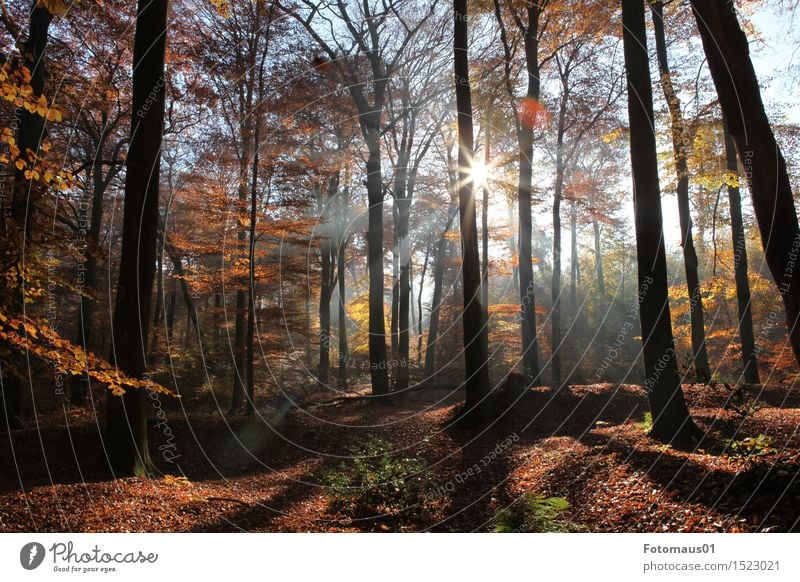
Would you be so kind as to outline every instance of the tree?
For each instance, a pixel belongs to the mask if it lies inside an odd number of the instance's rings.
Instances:
[[[30,100],[18,107],[15,113],[16,131],[16,144],[19,154],[14,165],[13,185],[10,208],[5,208],[6,203],[3,199],[3,233],[8,240],[18,237],[14,244],[7,246],[4,262],[12,265],[20,273],[15,288],[11,290],[11,302],[15,311],[22,312],[24,303],[20,284],[25,276],[24,255],[33,227],[33,214],[42,189],[37,180],[31,178],[30,173],[35,166],[44,134],[46,118],[39,113],[35,105],[43,99],[46,77],[46,61],[45,56],[50,25],[54,17],[47,4],[33,0],[29,14],[29,25],[27,38],[23,43],[18,27],[7,15],[3,4],[3,24],[20,45],[22,56],[22,66],[25,79],[25,89],[30,91]],[[2,398],[5,415],[10,425],[16,427],[21,426],[21,385],[19,376],[14,374],[7,377],[2,386]],[[21,371],[24,355],[17,352],[16,365]],[[8,74],[4,71],[4,81]],[[6,286],[6,280],[1,285]]]
[[[727,128],[727,124],[723,123],[725,146],[726,166],[729,173],[727,186],[730,210],[731,229],[734,257],[734,272],[738,311],[738,324],[741,346],[741,355],[743,367],[742,374],[746,382],[756,384],[760,382],[758,364],[752,320],[752,311],[750,287],[748,275],[748,263],[745,234],[744,230],[741,203],[741,194],[738,186],[739,176],[736,147],[734,141]]]
[[[646,379],[645,383],[653,421],[651,435],[664,442],[689,445],[697,440],[700,432],[691,419],[684,397],[678,372],[667,292],[667,277],[654,124],[652,93],[645,27],[644,5],[642,0],[622,0],[622,21],[625,64],[628,87],[628,111],[630,126],[630,148],[633,182],[635,229],[636,233],[640,316]]]
[[[114,7],[92,5],[88,15],[73,10],[64,23],[69,27],[69,37],[60,42],[82,43],[80,66],[71,61],[69,71],[59,70],[60,75],[69,74],[73,80],[70,89],[59,92],[62,104],[68,99],[71,132],[69,138],[75,150],[73,154],[81,164],[72,173],[85,172],[85,196],[92,199],[90,205],[76,200],[74,233],[85,236],[86,242],[81,254],[82,291],[76,316],[75,343],[87,351],[100,350],[94,331],[94,318],[98,301],[95,291],[101,266],[101,235],[106,194],[123,169],[123,153],[128,140],[130,95],[125,89],[130,82],[130,73],[125,65],[131,60],[131,40],[127,31],[134,13]],[[85,406],[89,385],[89,374],[72,377],[70,392],[70,403],[75,406]]]
[[[513,18],[523,37],[527,78],[526,96],[521,102],[520,110],[516,115],[519,161],[518,206],[519,213],[518,270],[520,297],[520,317],[522,337],[522,357],[524,373],[533,381],[537,380],[540,374],[535,312],[536,308],[531,241],[532,220],[531,213],[533,141],[533,132],[540,119],[541,110],[538,104],[541,86],[540,73],[541,66],[539,52],[540,23],[548,0],[526,3],[527,25],[512,7]],[[515,100],[511,82],[512,50],[503,21],[499,0],[494,0],[495,15],[501,30],[501,40],[504,48],[507,86],[510,99]]]
[[[692,349],[692,360],[697,380],[701,383],[709,382],[711,375],[707,352],[703,305],[698,268],[698,258],[693,239],[689,197],[689,171],[687,161],[687,143],[689,139],[682,112],[679,97],[674,87],[669,66],[663,15],[664,4],[662,0],[650,1],[655,37],[656,53],[662,89],[669,111],[675,168],[677,180],[676,194],[678,205],[685,273],[688,292]]]
[[[388,83],[405,57],[410,44],[422,27],[434,13],[436,2],[415,23],[399,13],[403,0],[395,0],[378,3],[362,2],[354,14],[345,2],[323,7],[309,0],[301,0],[301,5],[307,9],[307,16],[283,5],[284,12],[301,24],[324,54],[316,62],[319,68],[330,72],[350,95],[357,110],[360,128],[367,148],[366,183],[368,199],[369,334],[370,373],[373,395],[383,395],[389,392],[384,314],[383,227],[383,202],[384,196],[381,143],[383,109],[386,102]],[[321,21],[328,23],[335,18],[343,34],[336,33],[336,38],[324,39],[315,23]],[[345,35],[349,35],[349,46],[343,46]],[[393,20],[398,26],[389,26]]]
[[[393,286],[392,317],[393,351],[397,357],[397,369],[395,390],[405,390],[409,383],[409,357],[411,324],[409,318],[411,303],[411,235],[409,225],[413,200],[421,165],[447,117],[449,112],[446,107],[442,112],[435,112],[434,102],[443,90],[429,79],[441,77],[443,61],[438,59],[417,58],[402,69],[391,92],[398,110],[388,133],[392,147],[390,154],[394,168],[394,231],[396,263],[396,282]],[[429,120],[423,114],[426,108],[434,109]],[[427,51],[420,51],[418,55],[427,55]],[[439,42],[435,38],[432,47]]]
[[[800,277],[795,276],[795,259],[800,246],[800,229],[785,160],[774,135],[765,111],[757,78],[749,54],[748,40],[739,24],[735,5],[732,0],[692,0],[692,5],[710,71],[716,88],[724,118],[749,181],[751,196],[767,263],[784,303],[790,342],[796,359],[800,363]]]
[[[478,248],[476,208],[472,170],[474,151],[471,94],[469,75],[468,46],[467,0],[454,0],[454,61],[455,85],[458,120],[458,197],[463,261],[462,265],[463,287],[463,333],[466,379],[466,399],[463,420],[468,423],[477,424],[488,421],[491,408],[488,361],[488,338],[486,314],[480,302],[481,284],[481,274]]]
[[[163,133],[165,81],[164,77],[168,0],[139,0],[134,37],[131,134],[126,162],[125,195],[119,281],[113,319],[114,341],[110,360],[126,374],[135,378],[147,378],[146,350],[155,267],[159,212],[160,151]],[[106,434],[106,449],[111,467],[116,475],[141,475],[148,472],[152,465],[148,448],[146,403],[148,394],[145,390],[127,390],[123,396],[109,395],[107,403]]]
[[[551,314],[552,348],[551,366],[553,387],[558,389],[562,382],[561,279],[562,264],[561,223],[561,203],[563,198],[568,169],[574,165],[574,159],[587,133],[593,129],[616,101],[620,94],[617,85],[618,78],[613,74],[606,76],[610,82],[607,88],[603,86],[603,82],[593,77],[583,79],[583,95],[576,97],[575,92],[580,86],[575,78],[583,67],[594,72],[601,69],[602,45],[589,46],[591,32],[587,31],[565,43],[555,53],[556,69],[560,86],[560,94],[558,100],[558,114],[556,126],[555,161],[556,172],[553,189],[553,271],[551,280],[552,306]],[[596,21],[592,31],[603,30]],[[577,253],[571,266],[577,268]],[[594,94],[595,87],[600,89],[599,95]],[[573,244],[573,253],[577,252],[577,245]]]

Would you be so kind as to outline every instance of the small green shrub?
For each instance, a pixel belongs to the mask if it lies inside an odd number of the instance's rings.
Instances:
[[[371,437],[367,442],[350,450],[353,456],[348,462],[343,462],[336,468],[323,471],[323,482],[331,489],[330,509],[356,519],[392,521],[399,522],[412,521],[427,510],[426,490],[431,475],[424,460],[414,456],[397,456],[389,454],[390,445],[378,437]]]
[[[743,457],[747,458],[767,455],[775,452],[776,450],[772,445],[770,440],[765,434],[760,434],[754,437],[748,437],[740,440],[732,439],[724,439],[728,454],[731,456]]]
[[[653,425],[653,421],[651,412],[646,412],[643,417],[643,421],[636,425],[644,432],[649,434],[652,429]]]
[[[566,499],[555,497],[545,497],[529,493],[524,495],[496,516],[494,532],[499,533],[563,533],[577,530],[576,526],[563,522],[563,513],[569,509],[570,505]]]

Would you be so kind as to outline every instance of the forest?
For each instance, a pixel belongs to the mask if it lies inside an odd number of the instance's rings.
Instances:
[[[795,200],[800,184],[800,32],[798,0],[117,0],[0,0],[0,397],[0,532],[800,532],[800,229]]]

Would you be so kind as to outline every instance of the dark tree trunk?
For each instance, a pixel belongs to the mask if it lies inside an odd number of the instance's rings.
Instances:
[[[396,389],[401,390],[407,389],[409,382],[409,373],[408,364],[410,348],[410,322],[409,318],[410,304],[410,289],[411,281],[410,277],[411,261],[409,229],[409,224],[411,200],[410,193],[406,192],[404,197],[398,200],[398,221],[400,256],[399,299],[399,334]]]
[[[518,271],[521,307],[523,367],[526,375],[532,380],[537,380],[540,374],[535,307],[535,289],[531,246],[532,224],[531,208],[532,198],[533,120],[521,119],[518,135],[519,153],[519,173],[518,196],[519,218],[519,266]],[[528,82],[526,98],[539,100],[540,96],[539,54],[539,41],[538,36],[539,22],[542,12],[541,4],[531,3],[527,9],[528,25],[524,37],[524,41]]]
[[[577,209],[577,200],[572,200],[570,208],[571,255],[570,262],[570,310],[573,318],[577,317],[577,290],[579,283],[580,273],[577,240],[577,220],[578,216]]]
[[[347,386],[348,378],[347,369],[349,362],[349,354],[347,328],[346,293],[346,246],[347,242],[346,225],[346,216],[349,199],[349,187],[346,183],[338,197],[338,219],[339,233],[336,274],[337,278],[339,299],[338,308],[338,349],[339,353],[338,372],[339,380],[342,386]]]
[[[146,378],[147,371],[145,351],[149,328],[159,220],[159,195],[160,153],[163,131],[164,105],[164,72],[168,0],[139,0],[134,41],[132,119],[131,134],[126,161],[127,166],[119,281],[113,324],[115,344],[110,358],[121,371],[132,377]],[[142,389],[128,389],[123,397],[107,396],[106,452],[115,475],[141,475],[149,471],[151,466],[147,434],[147,411],[148,393]]]
[[[630,147],[632,167],[639,290],[640,315],[646,378],[645,383],[652,416],[652,436],[665,442],[691,444],[699,437],[699,429],[694,425],[685,402],[678,371],[672,331],[667,289],[667,278],[655,136],[653,129],[653,106],[645,24],[644,3],[640,0],[622,0],[622,15],[624,51],[628,89],[628,110],[630,126]]]
[[[24,43],[23,62],[32,75],[29,84],[33,91],[32,97],[36,98],[43,94],[47,76],[45,58],[49,29],[53,17],[47,8],[34,1],[31,7],[28,35],[28,39]],[[14,189],[11,210],[12,217],[23,230],[26,239],[30,235],[32,227],[32,216],[35,209],[35,196],[40,190],[37,186],[36,182],[25,178],[25,169],[15,169]],[[28,163],[27,150],[38,154],[40,146],[45,134],[45,119],[36,112],[30,112],[24,108],[19,108],[16,113],[18,122],[17,143],[20,150],[20,157]]]
[[[76,340],[76,345],[81,346],[87,353],[93,350],[92,331],[92,319],[95,301],[91,294],[95,293],[95,287],[97,276],[97,254],[99,250],[99,246],[104,194],[111,180],[117,172],[111,168],[107,177],[103,177],[101,158],[105,139],[102,135],[96,147],[96,157],[92,172],[93,189],[91,214],[87,245],[87,251],[83,274],[83,294],[80,299]],[[74,406],[85,406],[87,392],[90,385],[87,377],[79,376],[73,376],[71,383],[70,403]],[[161,258],[159,254],[158,263],[159,293],[162,281]],[[160,309],[157,305],[156,315]]]
[[[6,254],[3,262],[7,269],[21,270],[20,258],[32,230],[32,219],[40,189],[34,181],[25,179],[24,169],[15,169],[10,214],[14,224],[9,224],[5,219],[7,210],[3,201],[2,216],[4,231],[8,244],[4,250]],[[34,1],[31,8],[27,42],[24,43],[23,62],[31,73],[30,85],[34,98],[43,94],[47,75],[44,57],[48,40],[48,34],[52,16],[48,10]],[[45,130],[45,120],[37,113],[32,113],[20,107],[16,112],[17,133],[16,140],[23,160],[27,161],[26,152],[30,150],[38,154]],[[17,428],[22,427],[22,380],[17,374],[5,374],[0,383],[3,409],[9,426]],[[24,302],[21,287],[2,290],[10,292],[10,307],[16,313],[22,315]],[[13,353],[17,370],[26,369],[24,352],[9,345],[9,351]]]
[[[698,268],[698,258],[693,241],[689,196],[689,173],[686,148],[688,138],[679,98],[673,86],[669,67],[663,18],[663,2],[658,1],[650,3],[655,34],[656,53],[663,93],[669,109],[677,184],[676,193],[678,204],[680,229],[689,304],[692,351],[692,359],[697,381],[701,383],[709,382],[711,376],[706,344],[703,307]]]
[[[484,177],[482,205],[482,252],[481,257],[482,261],[481,286],[481,302],[484,308],[488,323],[489,297],[489,259],[488,255],[489,249],[489,230],[488,225],[489,191],[488,176]],[[490,165],[491,157],[491,131],[492,123],[493,101],[490,101],[487,111],[485,126],[486,138],[484,152],[484,167],[488,169]]]
[[[748,275],[748,264],[746,244],[741,205],[740,189],[729,184],[727,188],[728,192],[731,223],[731,231],[734,255],[734,269],[739,321],[738,325],[742,352],[743,376],[746,383],[756,384],[760,382],[752,319],[751,296]],[[732,137],[727,129],[727,125],[723,123],[725,144],[727,170],[733,175],[739,176],[736,147]]]
[[[449,242],[446,237],[458,210],[458,206],[452,206],[449,210],[447,223],[438,242],[435,256],[434,281],[427,341],[425,354],[424,377],[430,381],[435,371],[436,350],[438,339],[438,332],[446,266],[445,262],[448,256]]]
[[[458,186],[460,225],[462,246],[463,314],[462,319],[466,377],[466,399],[463,420],[469,424],[480,424],[490,419],[491,407],[488,361],[488,342],[485,312],[480,303],[480,290],[481,278],[477,236],[476,207],[474,193],[474,185],[471,172],[474,151],[471,95],[468,60],[467,0],[454,0],[454,64],[459,141],[458,160]]]
[[[560,389],[562,378],[561,353],[562,344],[561,329],[561,255],[562,251],[561,232],[561,217],[560,213],[565,175],[564,150],[564,140],[568,95],[568,87],[565,86],[560,101],[559,119],[557,132],[556,173],[552,214],[553,226],[553,268],[551,282],[551,292],[552,300],[551,323],[552,354],[551,359],[552,386],[556,389]]]
[[[318,372],[318,378],[321,384],[327,386],[329,379],[331,335],[331,322],[330,303],[336,281],[334,269],[333,230],[328,219],[332,202],[339,188],[339,174],[335,173],[330,179],[327,190],[327,196],[320,189],[320,218],[322,223],[326,225],[326,231],[320,245],[321,261],[321,277],[319,307],[320,329],[319,334],[320,348]]]
[[[368,213],[368,231],[367,235],[369,276],[369,352],[372,392],[375,396],[389,394],[384,313],[383,233],[383,187],[382,183],[380,142],[378,122],[374,120],[368,127],[367,133],[368,137],[369,156],[367,162],[367,188],[369,208]]]
[[[248,317],[246,341],[246,373],[247,391],[246,414],[250,415],[255,413],[254,399],[255,385],[254,365],[255,359],[255,339],[256,313],[255,306],[257,298],[255,273],[256,261],[255,251],[256,247],[256,237],[260,151],[260,141],[261,119],[258,110],[260,105],[256,105],[256,111],[254,115],[254,148],[251,172],[250,203],[248,244]],[[263,91],[263,62],[259,77],[258,99],[262,99]]]
[[[423,295],[425,278],[427,273],[428,265],[430,257],[430,253],[431,243],[429,238],[426,248],[426,251],[420,276],[419,290],[417,296],[418,325],[417,348],[417,364],[418,366],[422,364],[423,336]]]
[[[160,326],[164,312],[164,273],[163,264],[164,260],[163,241],[163,233],[160,233],[156,261],[156,301],[153,313],[153,327],[150,340],[150,353],[152,354],[158,345]],[[79,328],[78,332],[80,337],[81,330]]]
[[[166,300],[166,336],[167,346],[171,345],[173,339],[175,319],[175,313],[177,298],[176,281],[174,277],[170,279],[170,289],[169,294]]]
[[[595,218],[592,222],[594,238],[595,268],[596,279],[597,281],[597,290],[601,300],[605,295],[605,288],[604,275],[602,262],[601,231],[599,221]]]
[[[187,311],[187,325],[189,330],[193,330],[199,338],[200,332],[199,322],[197,318],[197,309],[190,289],[185,276],[186,274],[182,262],[182,258],[178,251],[169,243],[165,241],[165,249],[173,265],[174,270],[180,285]],[[171,330],[174,325],[174,318],[176,297],[175,278],[172,279],[171,296],[172,306],[169,317],[169,326]]]
[[[773,133],[762,102],[759,85],[749,54],[748,41],[738,22],[734,3],[729,0],[691,0],[712,77],[717,90],[723,114],[749,181],[753,205],[764,249],[765,258],[784,303],[790,342],[796,359],[800,363],[800,328],[797,324],[800,317],[800,277],[795,277],[795,266],[800,246],[800,229],[785,161]]]
[[[247,335],[247,315],[249,311],[249,306],[248,296],[241,286],[236,292],[234,346],[233,355],[234,371],[232,396],[228,413],[233,414],[239,411],[244,401],[246,389],[247,365],[246,343]],[[242,126],[242,157],[240,161],[240,166],[238,199],[243,208],[237,208],[237,212],[241,212],[248,199],[249,190],[247,184],[248,166],[252,151],[251,142],[251,118],[249,114]],[[240,223],[237,234],[237,241],[238,253],[243,251],[247,234],[246,230]],[[245,281],[239,281],[240,285]]]
[[[399,326],[398,322],[399,316],[400,286],[399,275],[400,267],[399,244],[398,228],[399,212],[398,206],[399,202],[395,196],[392,207],[393,221],[394,228],[393,233],[392,262],[392,294],[390,318],[391,352],[393,359],[397,357],[399,342]],[[401,171],[397,167],[396,172]]]
[[[214,302],[213,306],[214,311],[213,318],[214,325],[213,336],[215,344],[216,346],[219,341],[221,336],[220,331],[220,312],[222,308],[222,294],[219,292],[214,292]]]
[[[235,310],[236,308],[234,340],[234,374],[232,398],[228,413],[233,414],[237,413],[243,404],[245,391],[246,364],[245,360],[246,318],[246,293],[241,289],[236,292]],[[245,240],[241,237],[242,242]]]

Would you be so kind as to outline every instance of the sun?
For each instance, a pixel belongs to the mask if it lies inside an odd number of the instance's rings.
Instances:
[[[473,160],[471,171],[471,175],[475,189],[485,187],[490,178],[489,174],[490,170],[481,160]]]

